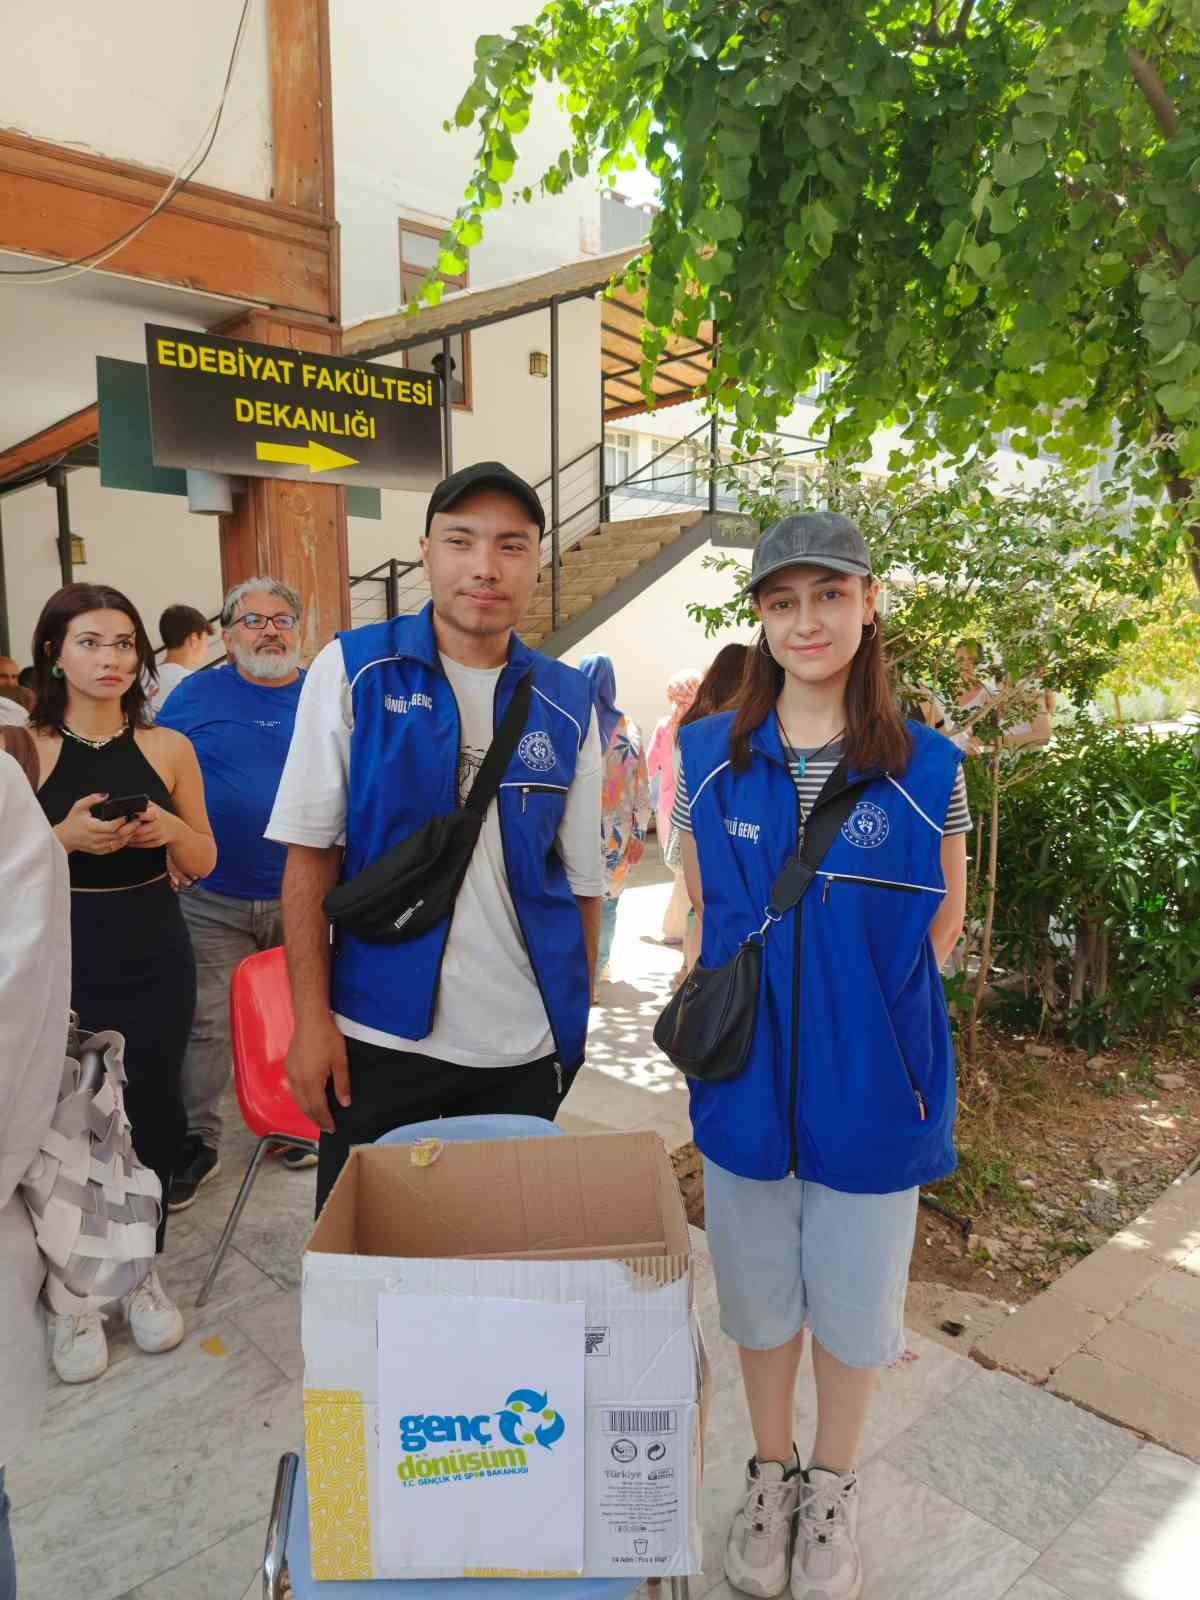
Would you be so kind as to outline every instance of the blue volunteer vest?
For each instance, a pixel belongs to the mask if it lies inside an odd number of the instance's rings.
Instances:
[[[940,858],[943,825],[961,753],[941,735],[910,722],[915,748],[903,777],[873,776],[824,858],[805,899],[766,932],[758,1022],[744,1073],[727,1083],[689,1083],[696,1145],[715,1163],[746,1178],[779,1179],[791,1173],[841,1191],[884,1194],[930,1182],[953,1170],[956,1081],[947,1012],[928,929],[945,893]],[[796,845],[800,809],[773,715],[752,735],[749,767],[737,774],[728,762],[733,713],[723,713],[681,729],[679,740],[704,891],[702,963],[714,967],[729,959],[747,934],[761,925],[772,882]]]
[[[502,780],[497,800],[509,889],[562,1066],[570,1070],[583,1060],[589,1008],[589,988],[581,918],[555,843],[591,713],[590,687],[580,672],[528,649],[514,634],[495,695],[494,726],[502,719],[519,680],[531,669],[533,693],[525,729]],[[343,878],[350,877],[436,815],[456,809],[460,721],[455,695],[440,665],[430,608],[419,613],[339,634],[353,709]],[[371,944],[341,933],[333,956],[332,1009],[352,1021],[411,1040],[424,1039],[432,1025],[450,919],[418,938],[394,945]]]

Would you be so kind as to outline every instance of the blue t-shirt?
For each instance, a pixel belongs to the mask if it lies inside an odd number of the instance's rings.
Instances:
[[[186,734],[195,748],[203,776],[207,810],[218,848],[218,863],[203,885],[212,892],[244,900],[276,900],[280,895],[287,847],[263,838],[288,752],[304,675],[287,686],[262,685],[245,679],[230,665],[194,672],[170,692],[158,713],[157,723]]]

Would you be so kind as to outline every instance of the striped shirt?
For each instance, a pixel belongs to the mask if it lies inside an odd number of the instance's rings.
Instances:
[[[802,820],[806,818],[841,757],[841,742],[819,750],[795,750],[796,758],[804,758],[804,771],[800,772],[800,760],[788,763],[799,798]],[[957,770],[942,832],[947,836],[967,833],[972,829],[962,765]],[[676,791],[671,817],[672,827],[686,833],[692,833],[689,801],[685,775],[681,768],[678,775]]]

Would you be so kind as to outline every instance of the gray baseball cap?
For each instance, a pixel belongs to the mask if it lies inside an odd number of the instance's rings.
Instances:
[[[765,530],[754,547],[751,577],[743,593],[749,596],[769,576],[782,569],[799,564],[818,566],[866,578],[871,578],[871,560],[866,544],[856,524],[843,515],[828,511],[794,513],[786,516]]]

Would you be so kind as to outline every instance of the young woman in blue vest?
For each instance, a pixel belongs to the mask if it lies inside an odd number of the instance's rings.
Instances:
[[[759,1597],[780,1595],[790,1582],[794,1600],[856,1600],[862,1589],[855,1463],[877,1371],[902,1355],[905,1293],[919,1188],[954,1169],[955,1068],[939,971],[961,934],[965,899],[967,810],[958,749],[933,730],[901,720],[888,680],[869,552],[855,524],[831,512],[789,516],[766,532],[756,547],[749,590],[763,630],[743,677],[738,707],[681,730],[682,771],[674,809],[689,892],[702,921],[702,964],[717,967],[762,920],[773,880],[796,847],[810,813],[849,783],[857,797],[802,903],[766,930],[758,1017],[747,1066],[731,1081],[690,1084],[695,1140],[704,1157],[706,1223],[725,1332],[738,1343],[756,1447],[728,1539],[724,1570],[734,1587]],[[812,1457],[803,1464],[793,1442],[793,1402],[805,1326],[812,1332],[818,1418]]]

